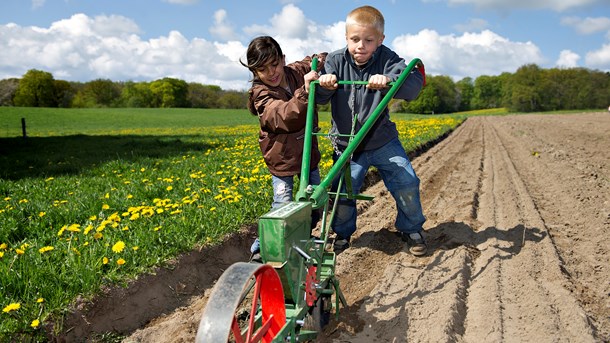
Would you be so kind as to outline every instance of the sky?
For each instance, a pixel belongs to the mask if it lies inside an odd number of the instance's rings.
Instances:
[[[152,81],[166,77],[219,86],[223,89],[246,90],[252,75],[238,62],[245,59],[247,44],[258,35],[271,35],[280,43],[288,63],[318,52],[329,52],[345,47],[345,17],[350,10],[363,5],[373,5],[383,13],[386,21],[384,43],[406,60],[421,58],[428,74],[449,76],[456,82],[466,77],[491,76],[506,72],[513,73],[522,65],[535,64],[542,68],[568,68],[579,67],[610,72],[610,0],[379,0],[372,2],[353,0],[261,0],[257,1],[173,0],[0,0],[0,79],[21,78],[30,68],[49,72],[58,80],[86,82],[97,79],[108,79],[114,81]]]

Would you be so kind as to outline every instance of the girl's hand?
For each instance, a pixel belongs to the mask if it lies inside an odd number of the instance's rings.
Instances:
[[[319,79],[319,75],[317,71],[311,70],[313,71],[311,71],[304,75],[304,84],[306,93],[309,93],[310,84],[311,82]]]

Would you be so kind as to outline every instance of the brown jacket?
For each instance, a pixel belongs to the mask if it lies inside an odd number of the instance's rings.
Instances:
[[[307,57],[300,61],[294,62],[284,67],[285,74],[291,93],[281,87],[270,87],[255,79],[249,92],[248,108],[252,114],[257,115],[260,123],[259,142],[260,148],[270,173],[276,176],[290,176],[300,174],[301,170],[306,119],[307,115],[308,94],[305,92],[303,76],[311,70],[311,63],[312,57]],[[313,170],[318,167],[320,159],[317,138],[313,136],[310,169]],[[322,68],[326,54],[318,55],[319,60],[318,69]],[[318,128],[318,117],[317,110],[314,114],[314,128]]]

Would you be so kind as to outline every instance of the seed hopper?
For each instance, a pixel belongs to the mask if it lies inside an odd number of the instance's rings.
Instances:
[[[412,60],[396,81],[391,86],[379,105],[357,133],[349,135],[349,144],[318,186],[309,184],[309,175],[312,141],[314,135],[325,135],[314,131],[315,87],[318,82],[312,82],[310,89],[304,143],[304,151],[298,190],[294,200],[259,217],[258,229],[263,263],[239,262],[232,265],[223,273],[213,288],[199,324],[196,342],[302,342],[314,340],[328,322],[333,309],[339,319],[339,305],[347,306],[335,273],[336,255],[330,248],[330,227],[339,198],[371,200],[370,196],[352,193],[349,163],[350,157],[413,69],[421,61],[417,58]],[[322,211],[319,235],[312,236],[311,215],[314,210]],[[359,84],[366,85],[367,81],[338,81],[339,85]],[[318,59],[314,58],[311,69],[316,69]],[[342,192],[333,190],[347,189]]]

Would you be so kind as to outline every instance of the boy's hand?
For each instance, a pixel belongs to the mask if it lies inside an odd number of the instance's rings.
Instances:
[[[376,90],[386,88],[389,82],[391,81],[387,76],[379,74],[375,74],[377,75],[372,75],[369,79],[367,87],[369,89]]]
[[[337,76],[333,74],[324,74],[319,77],[319,83],[321,87],[332,90],[338,88]]]
[[[304,75],[304,84],[306,93],[309,93],[310,83],[313,81],[317,80],[319,77],[319,75],[317,71],[311,70],[311,71]]]

